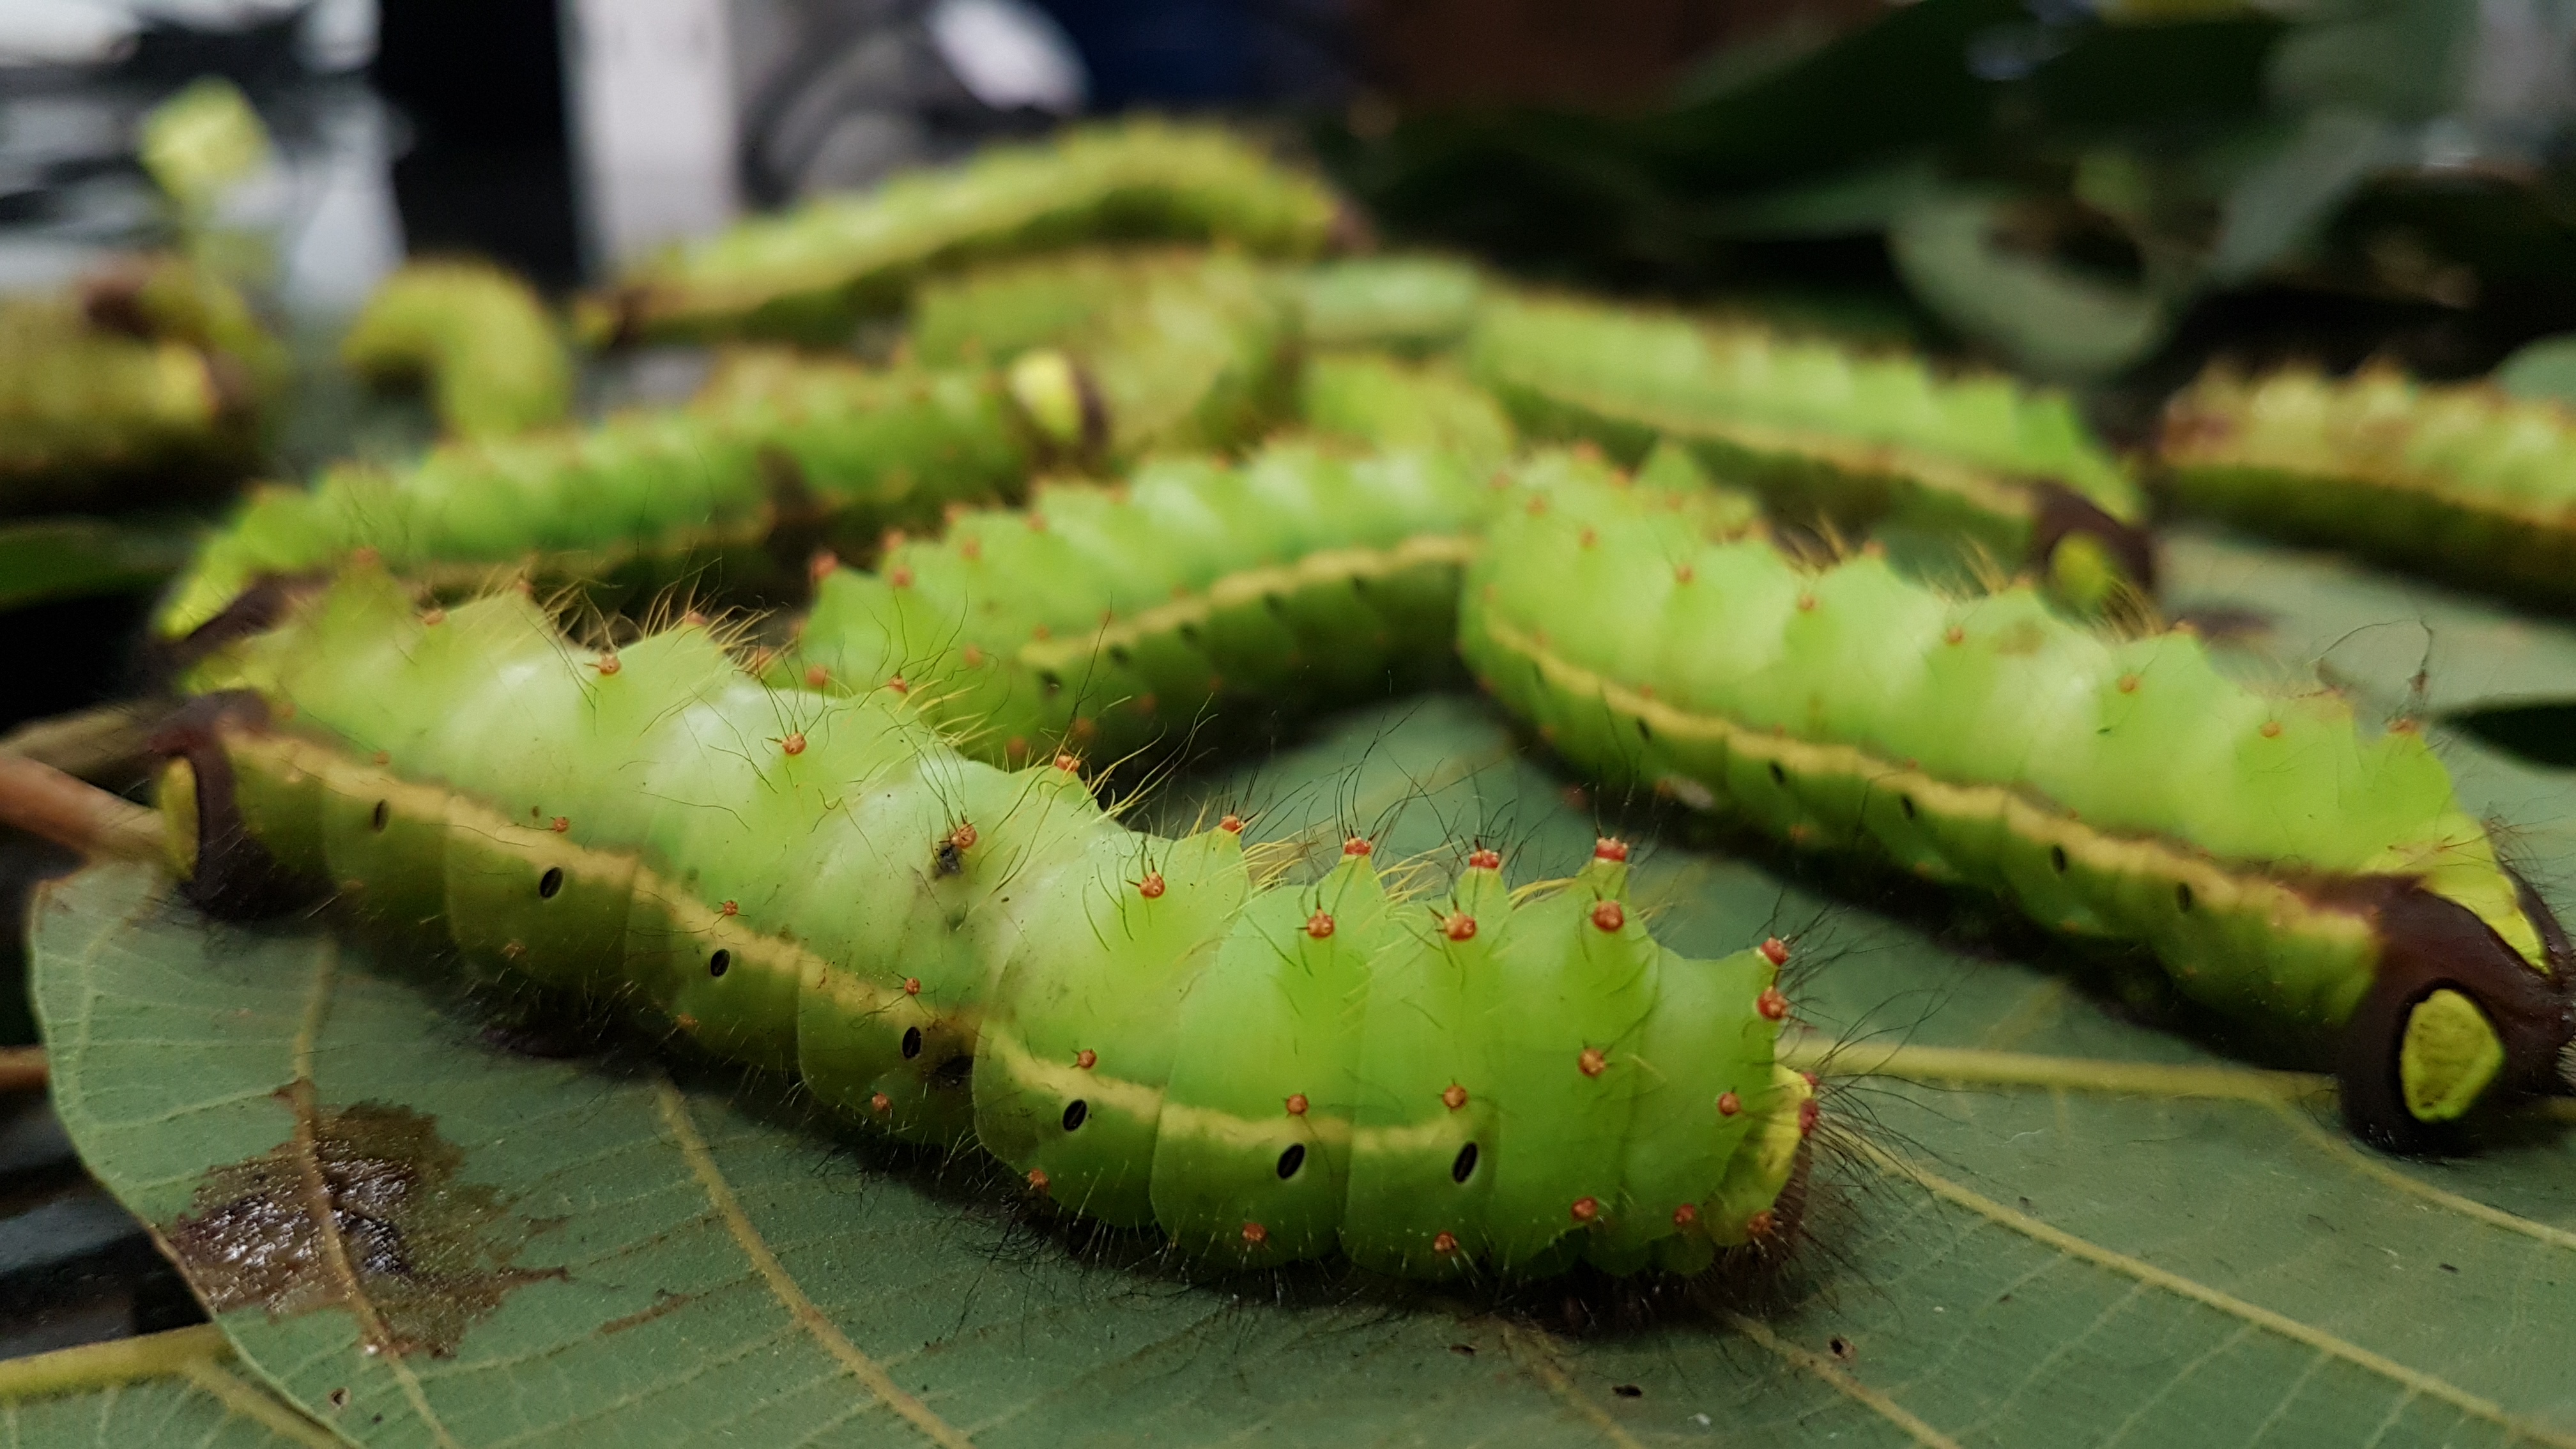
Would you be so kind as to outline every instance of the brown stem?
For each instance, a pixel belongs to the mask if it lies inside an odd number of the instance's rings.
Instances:
[[[0,1047],[0,1094],[15,1094],[42,1090],[47,1086],[49,1070],[46,1050],[42,1046]]]
[[[163,855],[161,830],[154,812],[82,782],[50,766],[17,755],[0,753],[0,824],[11,825],[92,858],[159,859]]]

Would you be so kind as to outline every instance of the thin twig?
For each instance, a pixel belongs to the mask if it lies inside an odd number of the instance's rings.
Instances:
[[[92,858],[159,859],[162,855],[162,833],[155,813],[37,761],[0,752],[0,824],[11,825]]]
[[[125,701],[26,722],[0,737],[0,752],[28,758],[83,779],[94,781],[139,769],[145,754],[145,742],[165,708],[138,701]]]
[[[45,1048],[38,1046],[0,1047],[0,1094],[14,1094],[44,1090],[48,1083],[49,1063]]]

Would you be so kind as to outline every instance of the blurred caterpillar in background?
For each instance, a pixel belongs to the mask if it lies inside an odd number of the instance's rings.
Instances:
[[[1249,253],[1283,257],[1312,256],[1353,223],[1342,202],[1317,180],[1282,166],[1223,128],[1135,119],[1069,129],[1049,142],[989,148],[964,165],[907,174],[862,194],[817,198],[783,214],[746,220],[720,235],[648,259],[580,309],[586,333],[599,340],[629,343],[761,337],[829,345],[844,343],[861,316],[899,311],[920,278],[961,264],[1089,242],[1156,239],[1221,242]]]
[[[425,383],[435,411],[448,435],[467,438],[497,437],[562,421],[571,406],[573,362],[543,303],[524,279],[489,263],[468,258],[408,263],[379,285],[350,327],[340,346],[344,363],[382,388]]]
[[[963,343],[940,350],[947,364],[881,368],[767,352],[736,355],[686,409],[625,413],[588,427],[453,442],[403,469],[342,465],[308,488],[259,489],[204,548],[165,602],[156,626],[168,638],[211,622],[264,578],[316,577],[363,549],[402,573],[452,587],[525,565],[551,578],[621,577],[650,585],[705,571],[733,590],[800,569],[816,547],[865,553],[885,527],[928,525],[951,503],[1014,496],[1039,467],[1110,467],[1156,447],[1233,447],[1293,405],[1294,316],[1282,294],[1245,261],[1212,253],[1086,257],[933,290],[921,304],[932,337],[960,335],[942,319],[967,315],[1002,338],[969,362]]]
[[[283,347],[262,328],[241,293],[201,268],[171,254],[117,261],[60,293],[14,298],[0,304],[0,513],[55,507],[107,508],[155,497],[217,489],[236,481],[256,465],[262,429],[288,369]]]
[[[1941,378],[1918,356],[1863,356],[1832,342],[1787,340],[1755,326],[1699,324],[1685,317],[1562,298],[1487,297],[1465,350],[1470,370],[1535,438],[1587,438],[1632,463],[1660,440],[1687,446],[1719,479],[1753,488],[1782,522],[1850,537],[1879,535],[1893,544],[2039,577],[2063,600],[2091,612],[2154,586],[2143,499],[2125,470],[2093,438],[2067,399],[1997,376]]]
[[[2158,454],[2165,491],[2177,505],[2289,538],[2349,548],[2390,565],[2562,609],[2576,604],[2576,526],[2570,526],[2570,504],[2576,504],[2576,418],[2560,403],[2517,399],[2490,385],[2441,385],[2416,382],[2392,368],[2372,368],[2340,380],[2307,368],[2251,376],[2216,367],[2168,402]]]

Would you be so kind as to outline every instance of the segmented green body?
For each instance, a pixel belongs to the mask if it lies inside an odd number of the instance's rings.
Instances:
[[[1466,263],[1424,254],[1330,260],[1305,269],[1293,276],[1307,338],[1313,345],[1338,348],[1365,347],[1415,354],[1446,349],[1463,340],[1475,322],[1485,287],[1476,268]]]
[[[1823,341],[1792,341],[1750,325],[1705,325],[1683,317],[1563,299],[1489,296],[1466,349],[1471,370],[1534,436],[1591,439],[1626,461],[1638,459],[1660,438],[1690,446],[1718,477],[1760,490],[1774,515],[1795,523],[1820,522],[1847,534],[1905,535],[1950,550],[1964,543],[2012,571],[2034,565],[2078,594],[2099,594],[2098,574],[2115,565],[2138,582],[2144,543],[2130,537],[2145,514],[2132,480],[2091,436],[2066,399],[1999,376],[1940,378],[1919,357],[1863,355]],[[2087,540],[2071,555],[2062,546],[2071,536]]]
[[[687,573],[702,593],[763,585],[819,548],[867,555],[884,528],[927,526],[948,506],[1013,495],[1036,467],[1109,467],[1158,449],[1239,446],[1289,409],[1295,358],[1295,315],[1277,287],[1238,259],[1199,253],[1076,257],[1011,268],[924,295],[921,319],[935,367],[915,363],[879,371],[768,350],[736,353],[685,411],[621,415],[595,427],[447,444],[408,469],[335,468],[311,490],[261,489],[203,551],[165,606],[159,627],[179,635],[209,620],[262,576],[315,574],[362,547],[406,573],[436,582],[485,579],[495,567],[528,566],[550,577],[660,583]]]
[[[1072,242],[1129,238],[1221,240],[1255,253],[1296,257],[1322,249],[1340,214],[1339,202],[1318,182],[1277,165],[1249,144],[1219,129],[1140,119],[1072,130],[1045,144],[989,148],[965,166],[904,175],[871,192],[813,200],[785,214],[747,221],[710,240],[686,246],[638,267],[592,309],[596,327],[624,340],[701,340],[754,335],[837,342],[862,314],[894,311],[921,275],[964,262],[1064,246]]]
[[[1475,852],[1446,890],[1405,896],[1356,841],[1320,880],[1280,885],[1248,865],[1234,820],[1175,841],[1128,832],[1100,810],[1069,760],[1007,773],[962,757],[901,696],[779,692],[754,684],[702,627],[683,625],[607,655],[574,652],[535,607],[510,594],[423,616],[383,576],[363,569],[235,658],[278,727],[235,719],[192,747],[163,795],[183,860],[212,891],[244,829],[281,862],[379,922],[440,930],[471,965],[628,1009],[717,1053],[796,1075],[815,1100],[912,1141],[978,1145],[1065,1209],[1120,1226],[1157,1225],[1189,1253],[1254,1266],[1339,1253],[1368,1268],[1420,1277],[1543,1276],[1585,1261],[1615,1272],[1703,1270],[1726,1248],[1765,1237],[1814,1115],[1808,1082],[1775,1064],[1777,947],[1695,962],[1656,944],[1625,904],[1625,849],[1612,843],[1562,887],[1515,903],[1490,852]]]
[[[2391,564],[2564,607],[2576,604],[2576,415],[2549,401],[2519,400],[2491,387],[2423,385],[2391,369],[2373,368],[2343,380],[2300,368],[2250,377],[2225,369],[2213,369],[2168,404],[2160,447],[2165,486],[2178,505],[2293,538],[2351,548]]]
[[[2497,1087],[2547,1083],[2568,1032],[2564,951],[2544,908],[2525,898],[2421,736],[2405,729],[2364,738],[2340,696],[2261,694],[2223,676],[2188,630],[2118,641],[2065,621],[2027,588],[1955,599],[1906,579],[1874,555],[1810,570],[1759,539],[1711,540],[1616,485],[1559,481],[1498,515],[1462,605],[1462,655],[1500,701],[1585,772],[1727,815],[1797,844],[1862,849],[1921,876],[1997,891],[2046,928],[2150,946],[2183,995],[2237,1016],[2330,1034],[2346,1030],[2375,991],[2390,989],[2406,1059],[2347,1060],[2347,1091],[2400,1086],[2414,1119],[2444,1121]],[[2412,1007],[2442,990],[2470,997],[2493,1023],[2450,1045]],[[2405,1123],[2364,1122],[2397,1138]]]
[[[1352,459],[1289,443],[1233,468],[1204,458],[1151,463],[1117,488],[1045,488],[1026,509],[963,514],[936,540],[903,540],[887,550],[874,574],[845,570],[825,578],[776,677],[836,690],[909,692],[973,754],[1015,764],[1068,747],[1102,762],[1188,735],[1213,713],[1291,711],[1436,677],[1447,666],[1458,572],[1483,524],[1490,492],[1482,472],[1436,454],[1386,454]]]
[[[1518,441],[1512,422],[1490,395],[1441,362],[1409,363],[1372,352],[1335,351],[1310,356],[1300,381],[1300,416],[1312,431],[1393,448],[1438,452],[1472,466],[1499,465],[1511,455]]]
[[[711,403],[690,410],[628,413],[587,428],[445,444],[408,468],[341,465],[308,488],[257,489],[184,573],[155,622],[165,636],[183,635],[214,618],[263,577],[317,575],[364,549],[411,576],[454,584],[533,564],[552,577],[594,578],[632,567],[663,578],[725,556],[754,577],[765,572],[766,544],[793,523],[826,542],[835,533],[863,540],[891,524],[928,522],[947,503],[1001,494],[1018,486],[1030,464],[1029,434],[997,378],[981,372],[875,372],[849,365],[776,362],[756,384],[720,384]]]
[[[1298,358],[1298,321],[1292,299],[1273,277],[1237,256],[1200,250],[1093,250],[999,265],[922,286],[913,302],[909,342],[915,361],[932,365],[1013,364],[1036,348],[1060,351],[1076,364],[1085,393],[1080,402],[1103,413],[1102,461],[1128,461],[1152,450],[1229,449],[1248,442],[1292,409]]]
[[[381,283],[343,339],[343,362],[381,386],[427,383],[434,408],[447,432],[461,437],[493,437],[557,422],[567,416],[572,396],[572,365],[565,346],[539,297],[523,279],[489,263],[467,260],[413,262]]]
[[[136,258],[90,277],[77,289],[0,303],[0,510],[98,503],[106,490],[165,492],[230,483],[254,465],[263,409],[285,372],[282,347],[261,328],[238,291],[175,256]]]

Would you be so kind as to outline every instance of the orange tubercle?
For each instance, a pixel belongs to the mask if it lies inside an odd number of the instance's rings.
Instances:
[[[1139,893],[1143,898],[1152,899],[1161,897],[1167,889],[1165,879],[1160,873],[1148,873],[1138,884]]]
[[[1306,932],[1311,938],[1321,940],[1333,935],[1335,928],[1334,918],[1328,913],[1318,910],[1310,917],[1305,926]]]
[[[1446,1108],[1453,1111],[1462,1109],[1469,1100],[1469,1095],[1462,1085],[1453,1082],[1441,1092],[1440,1098]]]
[[[1614,838],[1602,837],[1597,839],[1593,858],[1610,863],[1625,863],[1629,858],[1629,848],[1624,841]]]
[[[1604,900],[1596,904],[1589,915],[1595,927],[1606,932],[1617,932],[1625,926],[1625,915],[1623,906],[1617,901]]]

